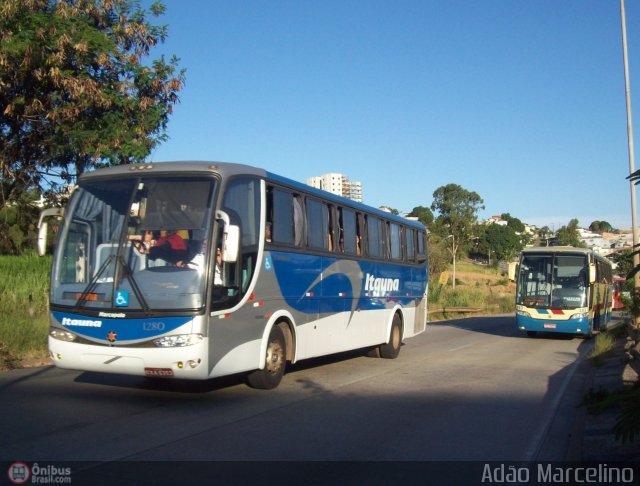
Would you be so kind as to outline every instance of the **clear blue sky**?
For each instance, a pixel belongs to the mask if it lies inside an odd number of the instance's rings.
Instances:
[[[362,182],[365,204],[386,205],[406,213],[416,206],[431,206],[434,189],[452,182],[483,197],[486,208],[479,217],[507,212],[525,222],[557,228],[577,217],[583,227],[595,220],[606,220],[619,229],[631,227],[629,173],[619,0],[230,0],[226,1],[164,0],[168,12],[152,22],[170,26],[166,43],[152,51],[151,58],[175,53],[188,79],[167,128],[170,139],[153,152],[152,160],[210,160],[239,162],[258,166],[303,182],[309,177],[337,171]],[[626,6],[633,106],[636,110],[636,146],[640,146],[640,0],[626,0]]]

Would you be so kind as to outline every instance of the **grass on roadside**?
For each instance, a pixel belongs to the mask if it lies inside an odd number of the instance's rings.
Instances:
[[[606,360],[608,356],[610,356],[613,350],[615,342],[615,338],[612,333],[602,332],[595,337],[593,346],[588,358],[594,366],[602,366]]]
[[[479,265],[464,261],[458,263],[456,267],[456,286],[454,290],[449,277],[447,284],[442,284],[440,279],[432,279],[429,284],[429,309],[460,307],[478,308],[483,310],[472,315],[486,314],[501,314],[515,312],[515,297],[514,290],[510,285],[508,279],[502,275],[498,269]],[[447,312],[447,316],[432,312],[429,317],[430,321],[445,317],[450,318],[458,314]],[[448,271],[448,276],[452,278],[452,272]],[[470,315],[465,313],[459,315]]]
[[[48,307],[49,277],[51,262],[51,257],[39,257],[34,254],[19,257],[11,256],[0,256],[0,324],[0,369],[15,367],[17,362],[24,359],[45,357],[47,353]]]

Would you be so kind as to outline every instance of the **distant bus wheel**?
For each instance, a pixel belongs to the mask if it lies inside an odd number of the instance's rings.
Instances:
[[[379,347],[379,354],[381,358],[390,359],[395,359],[399,354],[402,341],[402,328],[400,315],[396,313],[393,318],[391,329],[389,342],[385,344],[381,344]]]
[[[268,340],[264,368],[251,372],[247,377],[247,382],[252,388],[261,389],[272,389],[277,387],[281,380],[284,374],[286,365],[286,343],[284,335],[280,327],[274,326],[271,331]]]

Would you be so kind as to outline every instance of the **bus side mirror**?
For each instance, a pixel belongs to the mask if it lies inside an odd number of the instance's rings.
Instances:
[[[219,210],[216,213],[216,218],[222,222],[223,232],[221,246],[223,262],[232,263],[237,261],[238,257],[240,242],[240,230],[239,226],[231,224],[229,216],[225,211]]]
[[[510,262],[508,268],[508,277],[509,281],[515,282],[518,268],[519,265],[518,262]]]
[[[222,260],[225,262],[236,262],[238,258],[240,238],[240,228],[236,225],[229,225],[225,227],[222,246]]]
[[[37,245],[37,251],[39,256],[44,256],[46,253],[47,237],[48,227],[48,223],[44,222],[40,222],[38,230]]]
[[[589,283],[595,283],[596,281],[596,265],[594,264],[589,264]]]
[[[49,208],[42,211],[39,218],[38,225],[38,229],[37,250],[39,256],[44,256],[46,252],[48,225],[44,220],[48,217],[57,217],[59,218],[63,216],[64,210],[63,208]]]

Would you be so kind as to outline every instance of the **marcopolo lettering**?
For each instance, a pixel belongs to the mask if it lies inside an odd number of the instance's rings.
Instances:
[[[73,319],[66,317],[62,317],[62,325],[67,326],[90,327],[96,327],[98,328],[102,326],[102,320],[77,319]]]
[[[383,278],[377,278],[373,275],[367,273],[365,280],[365,291],[369,291],[379,295],[380,294],[386,293],[399,290],[399,279]]]

